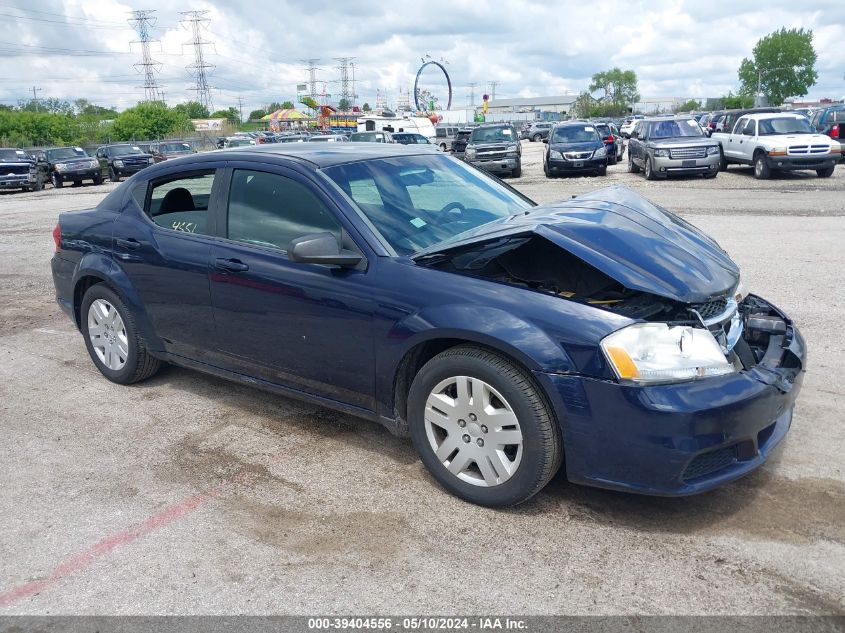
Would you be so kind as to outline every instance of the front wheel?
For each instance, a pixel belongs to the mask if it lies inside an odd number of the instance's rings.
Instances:
[[[562,458],[562,444],[560,430],[542,395],[528,373],[501,356],[475,346],[459,346],[448,350],[431,359],[414,378],[408,398],[408,418],[412,440],[423,463],[435,479],[450,492],[465,500],[485,506],[511,506],[527,500],[543,488],[559,469]]]
[[[101,174],[98,174],[94,176],[92,180],[94,185],[99,185],[103,184],[103,178]]]
[[[631,153],[629,149],[628,156],[628,166],[627,171],[630,173],[639,173],[640,169],[634,162]]]
[[[727,171],[728,169],[728,162],[726,157],[723,151],[720,147],[720,154],[719,171]]]
[[[617,155],[614,150],[614,152],[612,155],[608,154],[608,165],[614,165],[616,164],[618,159]]]
[[[834,173],[835,165],[831,165],[831,166],[824,168],[816,170],[817,176],[821,178],[825,178],[830,177]]]
[[[535,134],[532,139],[535,142],[540,142],[542,139],[542,135],[540,134]]]
[[[160,361],[149,354],[145,344],[136,326],[133,315],[118,295],[104,284],[100,283],[89,288],[84,295],[81,309],[82,331],[89,354],[98,370],[110,381],[120,384],[130,384],[148,378],[157,372],[160,366]]]
[[[655,174],[651,158],[647,157],[645,162],[645,166],[644,173],[646,180],[656,180],[656,174]]]
[[[606,176],[607,174],[607,165],[604,165],[597,170],[596,174],[599,176]]]
[[[768,179],[771,175],[771,170],[766,161],[765,154],[759,153],[755,156],[754,165],[754,174],[756,179]]]
[[[519,166],[512,170],[511,175],[512,177],[517,178],[521,177],[522,173],[522,169],[520,164]]]
[[[55,173],[53,173],[51,177],[51,182],[54,188],[62,188],[63,186],[63,182],[62,177]]]
[[[110,182],[118,182],[121,180],[120,179],[119,175],[115,172],[114,168],[110,166],[108,170],[108,174]]]

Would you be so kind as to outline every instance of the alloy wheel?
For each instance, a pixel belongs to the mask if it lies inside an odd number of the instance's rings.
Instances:
[[[464,482],[481,487],[489,487],[499,485],[507,481],[518,471],[523,453],[523,435],[516,415],[511,406],[497,390],[483,380],[466,376],[456,376],[445,379],[435,386],[426,402],[424,423],[426,436],[435,456],[449,472]]]
[[[120,371],[126,364],[128,356],[128,339],[124,322],[116,308],[110,303],[103,299],[96,299],[89,308],[87,318],[87,324],[89,337],[93,349],[101,363],[111,370]]]

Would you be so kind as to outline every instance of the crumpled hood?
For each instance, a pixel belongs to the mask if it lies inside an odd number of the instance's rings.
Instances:
[[[522,214],[486,224],[460,235],[459,240],[427,249],[416,256],[442,252],[473,243],[504,237],[533,233],[541,236],[584,261],[626,287],[686,303],[702,303],[732,291],[739,282],[739,269],[716,242],[679,217],[652,203],[626,186],[614,186],[595,191],[563,202],[535,207]]]

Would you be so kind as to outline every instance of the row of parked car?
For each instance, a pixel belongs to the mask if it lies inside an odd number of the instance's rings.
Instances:
[[[131,143],[120,143],[104,145],[97,148],[92,156],[81,147],[71,146],[29,150],[14,148],[0,148],[0,190],[18,189],[28,191],[39,191],[48,183],[58,189],[66,184],[81,185],[85,180],[97,185],[102,184],[106,178],[114,182],[131,175],[150,165],[183,155],[196,153],[192,142],[180,140],[150,142],[143,145]]]

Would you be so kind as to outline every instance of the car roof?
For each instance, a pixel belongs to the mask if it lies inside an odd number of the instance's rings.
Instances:
[[[748,113],[739,118],[746,118],[754,120],[777,118],[807,118],[797,112],[772,112],[768,113],[757,112],[753,113]]]
[[[184,159],[175,159],[190,161],[219,160],[222,153],[235,159],[264,159],[269,156],[275,156],[281,159],[291,160],[301,163],[308,163],[317,168],[321,168],[367,160],[415,155],[431,155],[431,151],[423,146],[418,149],[413,146],[407,146],[399,144],[375,143],[349,143],[335,144],[317,143],[311,144],[304,143],[300,144],[280,144],[260,145],[219,150],[203,154],[196,154]]]

